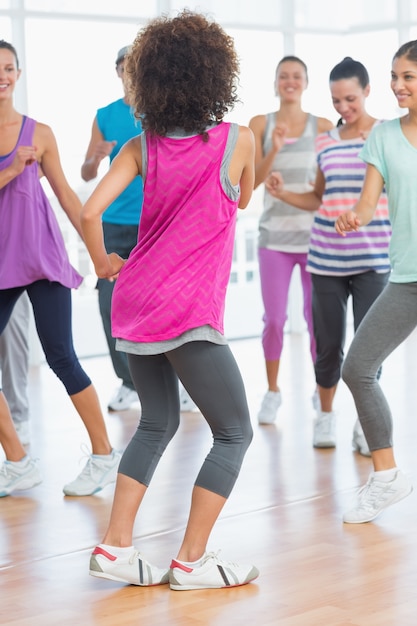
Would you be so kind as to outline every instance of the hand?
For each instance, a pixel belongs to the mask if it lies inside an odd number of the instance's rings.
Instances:
[[[11,165],[15,171],[19,174],[24,170],[26,166],[30,166],[37,161],[36,152],[36,146],[19,146],[16,151],[15,156]]]
[[[281,194],[284,190],[284,181],[281,173],[277,171],[272,171],[268,176],[265,182],[265,186],[268,192],[273,196],[279,198]]]
[[[358,231],[361,224],[361,220],[354,211],[347,211],[339,216],[335,223],[335,228],[338,233],[342,236],[346,236],[346,233],[354,231]]]
[[[278,123],[273,130],[272,135],[272,142],[275,149],[278,153],[281,150],[285,143],[285,139],[288,133],[288,126],[282,123]]]
[[[106,157],[109,156],[117,142],[116,140],[110,141],[104,141],[104,140],[97,143],[94,148],[94,158],[100,161]]]
[[[107,279],[111,282],[116,280],[123,266],[126,262],[126,259],[122,259],[117,253],[111,253],[107,255],[107,263],[106,268],[99,267],[95,266],[95,270],[98,277]]]

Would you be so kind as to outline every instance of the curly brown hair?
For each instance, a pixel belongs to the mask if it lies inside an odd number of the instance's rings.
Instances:
[[[163,137],[175,128],[203,134],[208,125],[220,121],[238,100],[236,93],[238,80],[239,64],[233,40],[217,23],[211,22],[203,15],[186,10],[173,18],[163,16],[153,20],[137,34],[125,66],[130,80],[131,101],[137,118],[141,119],[143,128]]]

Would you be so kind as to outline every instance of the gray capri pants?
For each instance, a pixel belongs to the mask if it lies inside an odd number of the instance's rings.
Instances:
[[[344,276],[331,276],[312,274],[313,292],[313,319],[317,353],[315,365],[315,375],[317,384],[324,388],[330,388],[339,383],[344,355],[344,348],[346,335],[347,307],[349,296],[352,296],[352,303],[355,332],[371,306],[386,286],[390,273],[377,273],[373,271],[367,271],[362,273]]]
[[[367,442],[371,451],[392,447],[392,415],[388,404],[377,379],[377,371],[383,361],[410,335],[417,325],[417,283],[388,283],[386,288],[373,305],[360,326],[352,342],[343,367],[342,376],[352,393]]]
[[[238,476],[244,456],[253,436],[246,396],[240,372],[228,345],[220,345],[205,341],[194,341],[162,354],[145,356],[128,354],[128,360],[133,382],[138,393],[142,408],[141,419],[135,434],[125,450],[118,471],[147,486],[166,447],[178,429],[180,413],[178,377],[208,423],[213,436],[213,445],[204,461],[194,484],[227,498],[230,494]]]

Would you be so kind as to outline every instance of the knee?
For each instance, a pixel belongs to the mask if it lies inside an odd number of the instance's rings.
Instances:
[[[69,395],[74,395],[82,391],[91,384],[91,380],[83,370],[76,356],[67,355],[69,356],[47,357],[47,363],[64,385]]]

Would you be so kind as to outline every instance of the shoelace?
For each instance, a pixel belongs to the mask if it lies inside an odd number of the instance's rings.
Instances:
[[[206,554],[202,561],[202,564],[209,560],[214,560],[218,565],[227,566],[238,567],[240,566],[236,563],[229,561],[226,562],[219,558],[219,553],[220,555],[221,550],[216,551],[218,552],[212,552],[206,553]]]
[[[139,551],[135,550],[134,550],[131,555],[129,559],[129,564],[132,565],[135,560],[141,558],[142,558]]]
[[[7,478],[11,475],[9,471],[7,470],[11,469],[11,466],[5,463],[3,463],[0,469],[0,477]]]
[[[379,501],[384,499],[384,496],[389,488],[389,483],[383,483],[375,480],[375,478],[371,478],[358,493],[359,497],[360,495],[359,506],[361,507],[372,510],[377,507]]]

